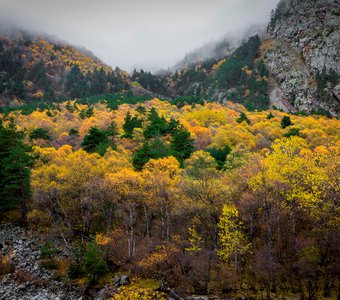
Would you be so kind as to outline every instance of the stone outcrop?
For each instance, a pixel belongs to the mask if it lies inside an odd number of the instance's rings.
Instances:
[[[272,78],[273,77],[271,98],[274,102],[274,97],[279,94],[295,108],[302,111],[310,112],[322,109],[329,112],[334,116],[338,116],[340,107],[339,88],[334,84],[327,83],[323,92],[327,97],[320,97],[317,90],[316,74],[321,71],[340,73],[340,2],[336,0],[281,0],[272,18],[268,28],[269,37],[272,42],[265,55],[266,62]]]

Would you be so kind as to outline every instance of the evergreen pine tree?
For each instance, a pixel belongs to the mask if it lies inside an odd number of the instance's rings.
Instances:
[[[33,159],[30,153],[32,149],[24,143],[25,134],[21,131],[17,131],[16,127],[12,121],[6,127],[0,121],[0,211],[4,212],[18,208],[20,205],[21,213],[20,221],[22,225],[26,225],[28,208],[31,192],[30,182],[31,170]]]

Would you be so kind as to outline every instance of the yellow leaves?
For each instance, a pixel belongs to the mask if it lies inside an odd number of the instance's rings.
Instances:
[[[169,157],[158,159],[152,159],[144,166],[144,170],[149,172],[155,176],[159,176],[163,175],[168,177],[171,179],[175,179],[180,173],[180,169],[178,160],[175,157],[171,156]]]
[[[37,41],[33,41],[29,48],[32,54],[35,63],[42,59],[47,61],[56,68],[62,67],[66,70],[69,65],[75,64],[79,65],[80,70],[85,74],[88,70],[92,72],[96,69],[99,69],[103,67],[104,71],[107,72],[111,69],[108,66],[104,65],[95,59],[79,51],[75,48],[68,45],[63,44],[59,44],[60,49],[54,50],[54,45],[48,41],[43,39]],[[53,56],[55,58],[51,61],[49,58]]]
[[[115,191],[115,196],[118,202],[132,202],[141,200],[143,198],[144,184],[144,180],[140,173],[129,169],[124,168],[117,173],[110,173],[106,174],[106,182],[111,190]]]
[[[129,286],[127,287],[122,287],[118,289],[118,293],[114,295],[114,297],[109,299],[112,300],[141,300],[139,299],[148,300],[164,300],[166,299],[163,294],[162,294],[151,289],[145,288],[138,288],[133,286]]]
[[[71,151],[70,146],[64,146],[57,150],[50,148],[35,148],[35,150],[46,163],[34,169],[32,173],[32,185],[35,191],[40,191],[49,194],[59,195],[64,199],[72,198],[72,195],[80,195],[80,193],[84,193],[90,183],[97,181],[104,176],[107,166],[104,160],[98,154],[89,154],[82,150],[74,152]]]
[[[111,173],[115,173],[118,172],[123,169],[132,169],[132,165],[128,157],[132,154],[127,151],[122,152],[118,152],[109,147],[106,152],[104,156],[105,161],[107,165],[107,166]]]
[[[327,195],[329,190],[336,186],[334,174],[340,172],[331,166],[339,164],[339,160],[334,152],[325,146],[319,146],[313,151],[308,148],[306,141],[298,137],[293,137],[275,141],[272,145],[273,152],[268,154],[259,164],[260,171],[247,182],[255,190],[271,187],[277,190],[280,185],[282,195],[284,195],[286,203],[281,204],[288,208],[294,203],[316,217],[320,214],[323,208],[327,209],[327,201],[332,201]]]
[[[96,244],[101,245],[99,246],[104,246],[109,244],[111,241],[111,239],[103,234],[101,233],[97,233],[95,238]]]
[[[38,90],[37,92],[33,94],[33,97],[41,99],[44,95],[44,94],[43,90]]]
[[[196,111],[192,113],[188,113],[185,118],[187,121],[194,120],[201,126],[205,126],[206,127],[210,126],[214,127],[218,127],[221,125],[225,125],[227,122],[226,116],[223,110],[212,110],[208,108],[204,107],[204,108],[198,111]]]
[[[142,260],[138,263],[139,265],[140,266],[146,269],[155,269],[159,268],[164,264],[168,263],[173,256],[180,251],[180,250],[177,245],[169,243],[165,243],[167,244],[157,246],[155,251],[147,257]]]
[[[205,151],[201,150],[193,153],[190,158],[185,161],[185,166],[186,166],[185,170],[186,174],[190,176],[195,178],[206,177],[210,178],[215,177],[215,174],[217,174],[216,168],[217,166],[215,159],[208,153]]]
[[[256,137],[250,132],[246,123],[243,123],[245,126],[239,124],[235,125],[227,124],[229,125],[222,126],[217,129],[215,134],[212,138],[212,145],[218,148],[222,148],[227,145],[233,148],[238,145],[238,147],[242,145],[249,149],[255,148],[256,142]]]
[[[217,70],[222,66],[220,65],[223,65],[226,60],[224,59],[222,60],[221,60],[217,63],[213,65],[212,69],[211,74],[215,74]]]
[[[202,250],[201,246],[203,241],[203,239],[199,234],[195,226],[193,224],[193,226],[188,228],[189,238],[190,247],[184,249],[191,254],[195,254]]]
[[[232,254],[237,255],[237,252],[241,254],[246,251],[249,246],[245,241],[245,237],[241,231],[241,223],[239,220],[239,216],[237,208],[233,205],[224,205],[220,219],[218,225],[219,231],[218,235],[219,239],[220,249],[218,250],[218,254],[222,259],[227,261]]]
[[[316,152],[321,154],[325,154],[325,155],[329,154],[329,152],[326,146],[322,145],[317,147],[313,150]]]

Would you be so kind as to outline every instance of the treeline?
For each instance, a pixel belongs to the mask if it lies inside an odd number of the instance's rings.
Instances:
[[[164,101],[153,100],[143,104],[129,105],[123,104],[115,111],[110,111],[102,102],[95,107],[79,104],[79,109],[74,109],[72,101],[61,104],[61,111],[35,112],[28,116],[12,113],[8,117],[16,117],[17,124],[30,128],[28,139],[6,118],[0,127],[1,169],[1,212],[8,211],[24,202],[29,206],[22,206],[30,227],[53,236],[57,246],[69,250],[71,259],[61,263],[51,245],[46,245],[47,263],[64,277],[95,285],[111,284],[114,274],[129,272],[132,276],[155,280],[183,295],[192,294],[210,294],[232,297],[244,296],[256,298],[295,297],[306,299],[336,298],[339,288],[338,182],[339,172],[339,146],[336,134],[337,120],[318,117],[289,116],[278,111],[252,113],[230,109],[215,104],[175,107]],[[136,290],[129,287],[120,289],[115,299],[122,299]],[[52,147],[55,139],[70,137],[57,147]],[[35,124],[51,124],[49,129],[40,127]],[[33,153],[28,143],[35,145]],[[79,115],[84,108],[84,119]],[[72,142],[78,140],[78,146]]]

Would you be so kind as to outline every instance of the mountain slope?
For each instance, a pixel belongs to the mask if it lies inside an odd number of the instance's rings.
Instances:
[[[190,67],[191,66],[201,64],[205,62],[210,60],[214,60],[219,61],[228,57],[245,41],[250,37],[261,33],[265,33],[265,28],[261,25],[254,25],[249,28],[240,32],[230,32],[226,34],[221,38],[215,41],[211,41],[192,51],[186,54],[185,57],[176,64],[170,69],[174,71]]]
[[[329,114],[333,116],[339,116],[340,110],[340,86],[339,82],[340,62],[339,58],[340,44],[340,5],[338,1],[326,0],[301,0],[281,0],[273,13],[268,27],[268,36],[261,39],[261,44],[257,50],[249,40],[233,51],[229,43],[223,41],[219,43],[205,46],[189,54],[177,65],[178,69],[172,74],[166,74],[159,77],[162,88],[157,90],[166,90],[166,95],[173,97],[189,97],[196,96],[212,101],[225,102],[229,100],[243,104],[249,109],[264,109],[273,106],[291,112],[297,112]],[[220,45],[223,51],[218,51]],[[249,60],[248,54],[253,57]]]
[[[178,70],[174,73],[170,73],[157,76],[141,71],[140,73],[135,71],[132,77],[136,81],[140,82],[143,87],[149,89],[153,92],[160,93],[163,91],[163,95],[174,98],[187,98],[179,100],[181,102],[192,102],[191,98],[198,98],[197,101],[202,102],[202,98],[209,101],[213,101],[222,102],[231,101],[245,105],[250,110],[260,110],[267,109],[269,104],[268,91],[268,74],[263,61],[260,57],[260,49],[261,41],[259,35],[251,37],[229,55],[222,58],[214,58],[203,61]]]
[[[16,31],[9,34],[0,36],[0,103],[4,104],[17,105],[24,102],[30,102],[34,100],[41,100],[50,102],[59,98],[67,99],[69,97],[74,98],[107,92],[126,92],[130,90],[129,78],[127,73],[117,68],[114,70],[110,67],[102,62],[88,51],[78,49],[65,43],[20,31]]]

